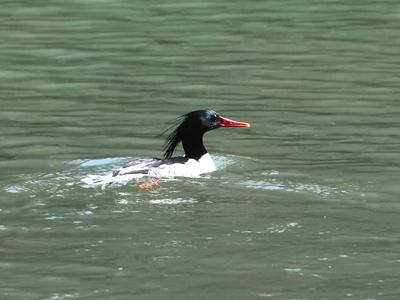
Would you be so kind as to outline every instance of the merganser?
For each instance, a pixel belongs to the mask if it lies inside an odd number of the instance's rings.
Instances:
[[[249,123],[231,120],[221,116],[211,109],[193,111],[183,115],[178,120],[178,126],[168,135],[164,148],[164,159],[155,158],[135,160],[108,175],[89,175],[81,181],[90,185],[99,185],[103,186],[114,183],[124,183],[141,178],[145,176],[156,178],[167,177],[167,178],[178,177],[190,177],[194,178],[206,173],[210,173],[216,170],[214,163],[203,144],[203,135],[207,132],[216,128],[237,127],[250,127]],[[186,156],[171,157],[179,143],[181,142]]]

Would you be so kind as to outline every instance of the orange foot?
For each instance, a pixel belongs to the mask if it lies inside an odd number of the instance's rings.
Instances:
[[[158,186],[159,185],[161,180],[159,179],[161,178],[156,178],[138,185],[139,188],[142,189],[150,189],[154,187],[154,186]]]

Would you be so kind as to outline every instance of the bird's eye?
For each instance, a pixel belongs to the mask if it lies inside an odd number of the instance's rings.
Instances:
[[[211,117],[211,121],[216,121],[218,118],[219,117],[215,114],[214,113]]]

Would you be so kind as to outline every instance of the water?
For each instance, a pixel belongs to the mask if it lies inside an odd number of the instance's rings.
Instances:
[[[400,255],[399,230],[400,121],[399,86],[399,4],[395,1],[227,1],[211,2],[179,1],[17,1],[2,2],[0,41],[0,137],[0,299],[344,299],[399,299]],[[206,134],[206,146],[218,163],[219,171],[198,180],[186,179],[162,182],[159,187],[149,191],[139,190],[136,184],[106,190],[85,188],[78,181],[88,173],[111,171],[131,158],[159,156],[164,141],[159,135],[177,115],[202,107],[211,107],[228,117],[252,123],[251,129],[222,129]]]

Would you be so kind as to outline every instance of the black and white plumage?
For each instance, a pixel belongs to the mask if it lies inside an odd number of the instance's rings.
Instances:
[[[222,127],[250,127],[249,123],[234,121],[221,116],[211,109],[191,111],[179,118],[176,128],[168,135],[164,148],[164,158],[141,159],[135,160],[108,175],[89,175],[81,181],[90,185],[105,185],[113,183],[124,183],[147,176],[152,177],[198,177],[203,174],[212,172],[216,170],[214,163],[211,157],[208,153],[203,143],[203,137],[205,133],[211,130]],[[173,157],[174,151],[181,142],[185,153],[184,156]]]

